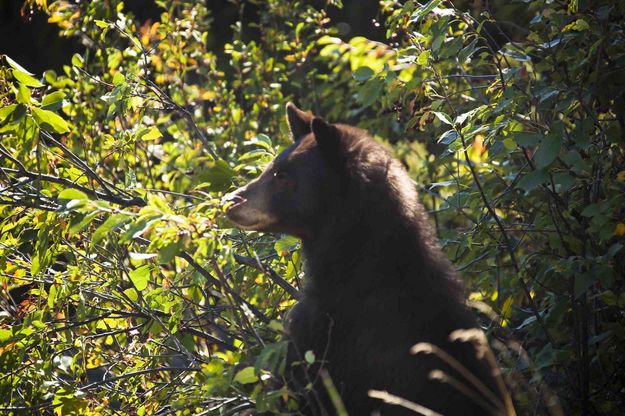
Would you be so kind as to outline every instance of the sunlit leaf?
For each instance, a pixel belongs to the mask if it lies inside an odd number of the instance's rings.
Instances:
[[[157,256],[157,254],[155,253],[147,253],[129,252],[129,257],[134,260],[146,260]]]
[[[15,70],[21,73],[32,76],[34,74],[28,71],[7,55],[4,55],[4,57],[11,67]]]
[[[258,381],[258,377],[255,373],[255,368],[250,366],[238,371],[234,377],[234,381],[240,384],[247,384],[254,383]]]
[[[150,265],[143,265],[129,272],[129,277],[132,282],[137,291],[142,291],[146,289],[149,281],[150,273]]]
[[[160,131],[157,127],[153,126],[152,127],[141,129],[137,134],[137,139],[140,140],[147,141],[154,140],[158,138],[162,137],[162,135]]]
[[[130,221],[130,219],[127,215],[121,214],[113,214],[104,221],[95,231],[92,236],[91,240],[92,244],[96,244],[109,233],[118,228],[124,224]]]
[[[440,112],[436,111],[432,111],[432,115],[433,113],[439,120],[445,124],[452,126],[453,124],[451,120],[447,114]]]
[[[61,103],[65,97],[65,93],[61,91],[56,91],[51,93],[44,96],[42,100],[42,109],[47,110],[54,110],[58,109],[57,104]]]
[[[27,86],[39,88],[37,87],[43,87],[44,85],[38,80],[32,76],[24,72],[14,69],[12,71],[14,77],[21,83]]]
[[[60,200],[84,200],[88,199],[88,196],[83,192],[79,190],[71,188],[70,188],[62,190],[58,195],[57,198]]]
[[[32,112],[34,118],[40,125],[47,126],[51,127],[54,132],[60,133],[69,132],[69,126],[65,120],[54,112],[46,110],[33,107]]]

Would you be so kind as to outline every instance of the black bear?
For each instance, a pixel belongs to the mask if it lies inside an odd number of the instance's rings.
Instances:
[[[306,283],[300,300],[288,314],[286,326],[290,344],[289,359],[294,379],[290,386],[309,387],[300,408],[304,414],[334,414],[336,410],[317,372],[322,368],[329,374],[349,414],[359,416],[374,413],[385,415],[415,415],[404,406],[384,403],[371,390],[385,391],[417,405],[445,415],[514,414],[513,409],[494,362],[485,358],[486,343],[454,339],[463,336],[483,340],[476,318],[463,303],[463,290],[448,259],[442,254],[412,181],[400,163],[363,130],[343,124],[331,124],[288,103],[287,120],[294,143],[275,158],[260,177],[229,195],[227,199],[233,203],[227,210],[228,217],[242,229],[286,233],[301,238],[306,270]],[[302,376],[302,357],[310,349],[320,364],[311,367]],[[430,354],[409,354],[417,343],[416,349]],[[429,344],[437,346],[433,354]]]

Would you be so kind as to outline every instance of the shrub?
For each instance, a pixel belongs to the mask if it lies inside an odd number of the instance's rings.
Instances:
[[[258,7],[257,25],[251,38],[239,22],[223,49],[213,49],[212,18],[202,1],[156,1],[162,12],[158,21],[138,22],[119,0],[33,2],[63,34],[83,43],[86,52],[71,56],[61,73],[33,74],[6,55],[0,68],[0,276],[3,312],[0,318],[0,409],[11,412],[101,414],[113,409],[123,413],[232,413],[256,406],[260,410],[297,409],[286,388],[276,389],[284,375],[280,317],[295,301],[303,276],[297,240],[285,236],[240,233],[224,218],[219,201],[226,192],[255,175],[287,142],[283,105],[290,99],[334,121],[351,122],[371,131],[403,161],[420,188],[443,245],[470,289],[469,299],[484,315],[484,324],[502,362],[520,414],[616,414],[622,406],[625,288],[623,283],[625,74],[624,6],[616,0],[559,3],[540,1],[454,7],[450,2],[381,1],[380,10],[388,41],[376,42],[363,37],[339,38],[326,9],[284,0],[236,3],[232,8]]]

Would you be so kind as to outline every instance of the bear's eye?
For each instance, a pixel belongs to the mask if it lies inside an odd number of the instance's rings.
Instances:
[[[281,181],[287,180],[288,178],[285,172],[283,171],[275,171],[273,175],[274,178]]]

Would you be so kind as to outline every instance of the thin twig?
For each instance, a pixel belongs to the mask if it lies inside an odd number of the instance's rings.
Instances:
[[[268,276],[277,284],[296,300],[300,299],[300,292],[288,282],[274,271],[274,270],[260,262],[260,261],[253,258],[240,255],[235,253],[233,256],[236,261],[240,264],[251,267],[262,272]]]

